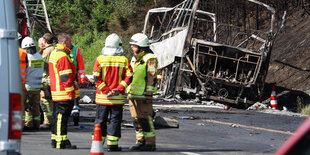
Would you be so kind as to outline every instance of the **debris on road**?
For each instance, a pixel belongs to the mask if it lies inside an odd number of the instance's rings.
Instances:
[[[179,128],[179,122],[175,119],[168,118],[166,117],[156,116],[154,119],[154,125],[156,129],[161,128]],[[134,128],[133,122],[131,121],[123,120],[122,126],[124,127],[133,128]]]
[[[179,124],[177,120],[175,119],[171,119],[171,118],[156,116],[158,117],[155,117],[154,123],[155,127],[159,127],[172,128],[179,128]]]
[[[258,102],[256,102],[256,103],[249,107],[247,110],[252,110],[261,111],[269,108],[268,107],[266,104],[265,104]]]
[[[83,95],[85,96],[78,101],[82,103],[87,103],[88,104],[92,103],[92,100],[89,96],[85,95]]]

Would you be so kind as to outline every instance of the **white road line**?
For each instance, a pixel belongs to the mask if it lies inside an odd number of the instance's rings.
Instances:
[[[221,109],[224,107],[209,105],[158,105],[154,104],[153,107],[158,107],[173,108],[216,108]]]
[[[191,155],[201,155],[197,153],[186,152],[181,152],[182,154]]]
[[[203,120],[201,121],[212,123],[220,124],[225,125],[229,125],[229,126],[233,125],[237,127],[239,127],[251,129],[266,131],[270,132],[279,133],[283,134],[292,135],[293,133],[289,131],[284,131],[272,129],[265,128],[252,126],[245,125],[228,122],[225,122],[213,120]]]

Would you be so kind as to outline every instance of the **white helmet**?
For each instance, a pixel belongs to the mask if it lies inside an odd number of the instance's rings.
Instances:
[[[119,48],[122,44],[122,42],[120,38],[116,33],[113,33],[111,34],[106,38],[105,43],[105,47],[112,48]]]
[[[122,55],[123,51],[123,48],[120,46],[122,46],[122,42],[120,38],[116,33],[114,33],[110,34],[106,39],[105,42],[105,46],[102,50],[101,53],[104,55]]]
[[[29,37],[25,37],[22,41],[22,45],[21,46],[22,48],[26,48],[35,46],[34,41],[33,39]]]
[[[149,40],[147,36],[145,34],[141,33],[136,33],[138,34],[133,35],[130,40],[130,44],[139,46],[140,47],[149,47]]]

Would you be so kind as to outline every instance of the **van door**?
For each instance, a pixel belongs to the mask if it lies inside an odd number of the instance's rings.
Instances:
[[[20,98],[21,87],[20,70],[19,65],[18,46],[16,29],[16,25],[15,12],[13,4],[13,0],[1,0],[0,3],[0,134],[0,155],[15,154],[20,154],[21,123],[21,118],[20,114],[21,110],[21,96]]]

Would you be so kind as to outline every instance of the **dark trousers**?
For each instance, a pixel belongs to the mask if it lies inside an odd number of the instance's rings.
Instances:
[[[55,140],[56,142],[56,148],[58,148],[64,141],[68,140],[67,137],[67,127],[68,119],[70,115],[74,104],[73,101],[63,101],[59,102],[54,102],[53,115],[51,130],[52,136],[52,141]]]
[[[102,136],[105,137],[106,135],[120,138],[121,136],[121,125],[123,110],[123,105],[115,105],[111,106],[105,105],[101,105],[97,104],[96,109],[96,121],[95,119],[96,124],[100,123],[101,124],[101,128]],[[110,122],[108,126],[107,127],[107,122],[109,115],[110,117]]]

